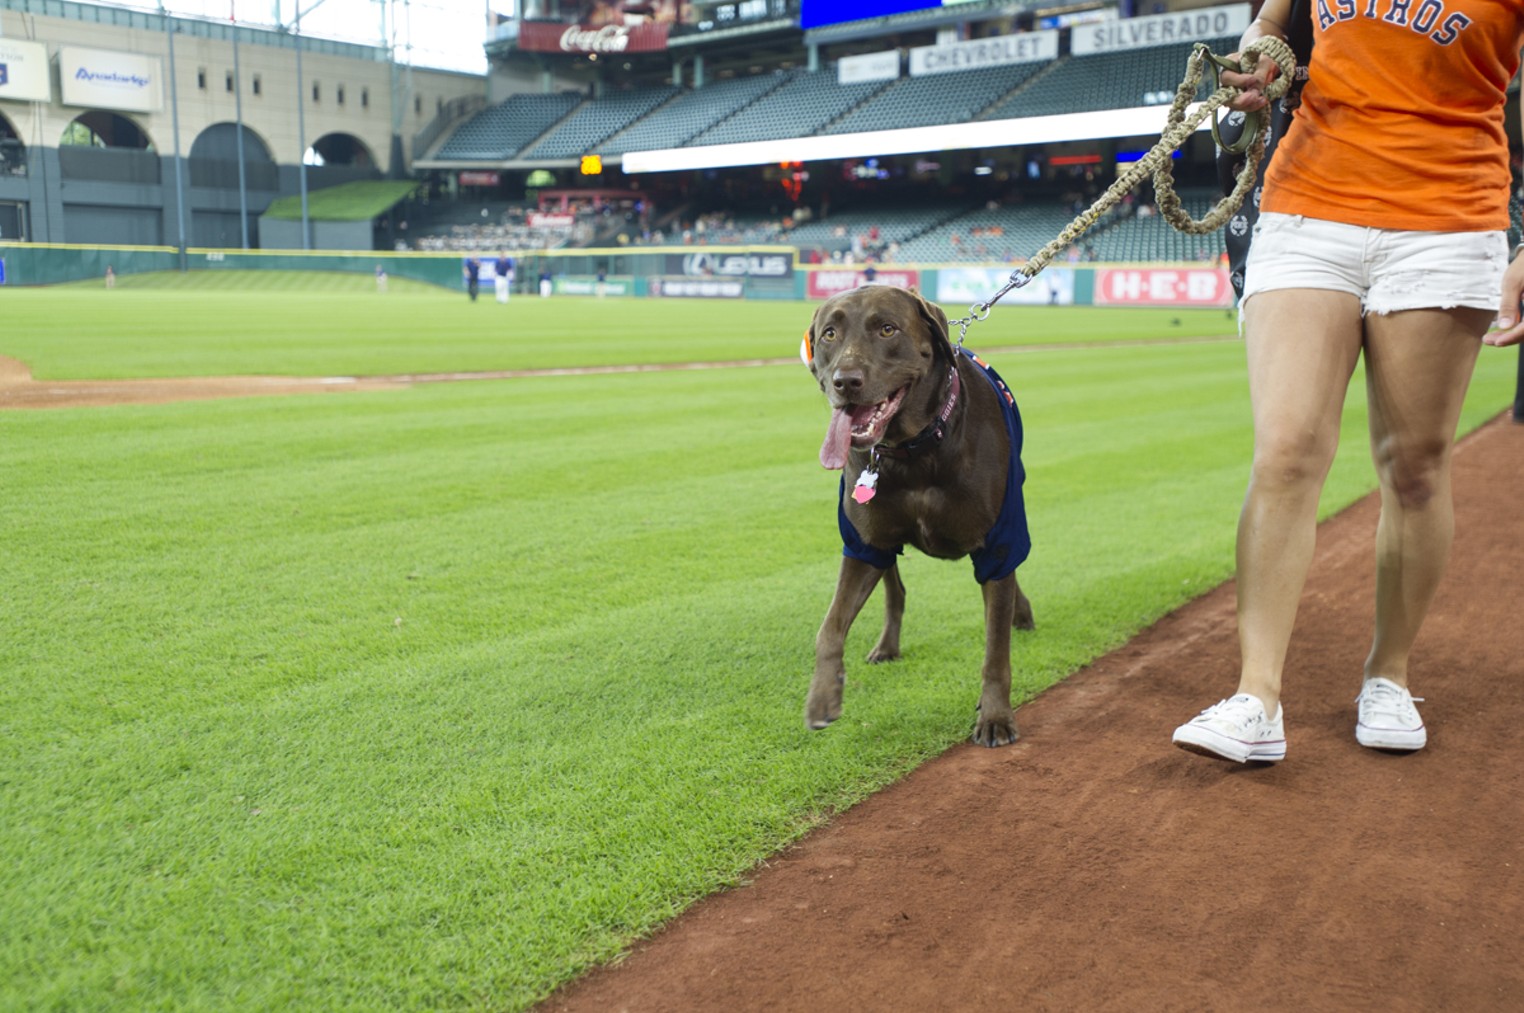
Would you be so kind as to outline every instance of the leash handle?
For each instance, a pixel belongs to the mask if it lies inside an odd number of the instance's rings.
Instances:
[[[1202,56],[1212,74],[1212,91],[1216,92],[1224,87],[1221,82],[1221,72],[1251,73],[1257,65],[1259,56],[1266,55],[1276,62],[1280,72],[1276,80],[1266,86],[1264,93],[1270,102],[1284,95],[1295,72],[1294,57],[1285,60],[1286,54],[1266,51],[1275,49],[1274,44],[1262,47],[1263,38],[1245,47],[1237,64],[1227,57],[1213,54],[1204,43],[1197,43],[1192,56]],[[1238,139],[1231,144],[1224,141],[1220,132],[1220,122],[1214,114],[1211,121],[1211,130],[1214,141],[1222,150],[1235,155],[1245,154],[1253,147],[1265,125],[1264,109],[1244,112],[1244,125]],[[1232,89],[1235,96],[1239,89]]]

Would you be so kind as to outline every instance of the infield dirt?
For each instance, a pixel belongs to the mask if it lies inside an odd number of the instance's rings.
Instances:
[[[1429,730],[1429,747],[1411,756],[1372,752],[1354,742],[1355,705],[1373,616],[1373,534],[1380,503],[1370,496],[1324,524],[1288,662],[1285,700],[1289,758],[1275,766],[1241,766],[1185,753],[1170,744],[1172,728],[1234,689],[1238,653],[1231,582],[1166,617],[1129,643],[1018,709],[1023,740],[1006,749],[958,746],[758,869],[749,884],[699,903],[623,960],[577,981],[541,1006],[553,1011],[796,1010],[1524,1010],[1524,631],[1517,592],[1524,535],[1524,429],[1503,418],[1463,440],[1454,457],[1458,534],[1450,568],[1420,640],[1411,679]]]

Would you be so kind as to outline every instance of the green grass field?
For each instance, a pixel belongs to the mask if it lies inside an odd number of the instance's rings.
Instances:
[[[742,881],[760,859],[967,735],[977,694],[983,616],[969,566],[907,555],[906,658],[873,670],[859,662],[876,636],[876,599],[851,637],[845,718],[825,732],[807,733],[801,718],[815,631],[831,594],[840,553],[832,504],[837,481],[814,461],[827,414],[807,371],[798,366],[432,384],[401,391],[0,414],[0,616],[0,902],[0,1009],[520,1009],[713,890]],[[1014,646],[1017,694],[1026,699],[1227,576],[1250,443],[1242,348],[1236,341],[1091,347],[1085,341],[1232,332],[1225,315],[1001,308],[969,336],[974,348],[1069,342],[1074,348],[991,354],[1025,413],[1033,556],[1020,572],[1040,626]],[[793,356],[808,306],[516,299],[508,308],[429,290],[270,295],[128,287],[0,292],[7,316],[0,349],[49,378],[247,373],[359,374]],[[1354,384],[1325,512],[1371,488],[1361,383]],[[1485,350],[1462,428],[1494,416],[1511,401],[1515,353]]]
[[[515,296],[506,309],[486,294],[475,303],[432,286],[392,278],[386,295],[377,294],[370,276],[269,271],[124,276],[110,292],[95,281],[55,289],[7,290],[2,354],[27,361],[39,379],[187,376],[268,373],[297,375],[402,374],[447,370],[482,371],[577,365],[644,364],[795,356],[812,308],[792,301],[717,305],[699,300],[671,300],[654,307],[629,301]],[[1119,314],[1108,309],[1040,307],[998,312],[970,329],[969,347],[986,348],[1053,343],[1201,337],[1235,333],[1236,321],[1223,310],[1161,311],[1138,314],[1119,330]],[[947,307],[956,315],[967,307]]]

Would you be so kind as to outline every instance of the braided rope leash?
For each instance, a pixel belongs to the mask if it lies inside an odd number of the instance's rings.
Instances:
[[[1245,122],[1244,139],[1228,150],[1244,151],[1247,157],[1231,194],[1223,198],[1199,220],[1194,220],[1184,209],[1174,186],[1171,155],[1211,116],[1213,135],[1221,146],[1215,112],[1240,94],[1240,89],[1219,84],[1189,117],[1184,112],[1194,99],[1207,66],[1212,68],[1214,80],[1219,80],[1219,69],[1253,72],[1261,55],[1270,57],[1279,67],[1279,76],[1264,89],[1266,99],[1272,102],[1283,96],[1295,77],[1295,54],[1283,39],[1266,35],[1243,48],[1238,66],[1210,53],[1206,45],[1197,43],[1188,59],[1186,75],[1176,91],[1161,139],[1138,161],[1132,164],[1099,198],[1011,275],[1003,287],[985,302],[972,305],[968,316],[949,322],[960,327],[960,348],[972,323],[987,318],[994,304],[1011,291],[1022,287],[1120,201],[1123,195],[1152,174],[1160,213],[1177,231],[1198,235],[1214,232],[1239,210],[1256,179],[1266,142],[1257,113]]]

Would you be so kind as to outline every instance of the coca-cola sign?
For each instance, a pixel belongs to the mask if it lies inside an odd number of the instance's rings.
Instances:
[[[669,25],[664,23],[645,23],[630,25],[607,25],[599,27],[542,22],[524,22],[521,26],[518,43],[519,49],[528,51],[608,54],[661,51],[667,48]]]

